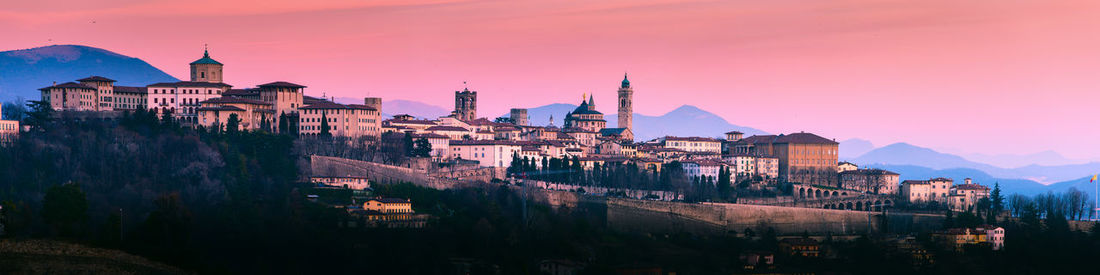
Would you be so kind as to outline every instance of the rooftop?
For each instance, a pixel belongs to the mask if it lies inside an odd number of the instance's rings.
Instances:
[[[76,81],[83,82],[117,82],[114,80],[99,76],[91,76],[85,78],[79,79]]]
[[[376,201],[384,203],[410,203],[410,201],[406,199],[396,198],[373,198],[375,199],[370,199],[367,201]]]
[[[224,96],[222,97],[214,98],[210,99],[200,102],[200,104],[242,104],[265,105],[271,105],[271,103],[266,102],[258,100],[249,99],[229,96]]]
[[[454,126],[433,126],[426,129],[428,131],[461,131],[465,132],[470,130],[465,128]]]
[[[221,65],[223,64],[211,58],[210,57],[208,51],[204,50],[204,54],[203,57],[189,64],[192,64],[190,65],[201,64],[212,64]]]
[[[177,82],[164,82],[147,85],[149,87],[206,87],[213,88],[230,87],[232,86],[227,84],[221,83],[199,82],[191,81],[181,81]]]
[[[124,93],[143,94],[147,94],[148,92],[147,87],[141,87],[119,86],[114,86],[114,92],[117,93]]]
[[[271,87],[292,88],[305,88],[306,86],[301,85],[293,83],[282,81],[276,81],[278,82],[274,82],[258,85],[258,87],[264,88]]]
[[[955,185],[954,188],[960,190],[990,190],[990,188],[988,187],[977,184],[961,184],[959,185]]]
[[[38,89],[44,91],[53,88],[66,88],[87,89],[96,89],[95,87],[73,82],[65,82],[67,83],[58,84],[47,87],[42,88]]]
[[[839,143],[835,141],[810,133],[799,132],[801,133],[797,133],[774,135],[755,135],[741,140],[736,143],[741,144],[753,144],[762,143],[785,144],[831,144],[838,145]]]
[[[684,137],[670,136],[666,136],[664,141],[688,141],[709,142],[719,142],[717,139],[705,137]]]
[[[859,169],[855,170],[846,171],[839,174],[845,175],[848,174],[874,175],[900,175],[897,173],[881,169]]]

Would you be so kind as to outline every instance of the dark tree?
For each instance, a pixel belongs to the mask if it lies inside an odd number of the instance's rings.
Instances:
[[[234,134],[238,133],[241,120],[239,118],[237,114],[233,113],[234,114],[230,114],[227,120],[226,125],[226,132],[230,134]]]
[[[331,128],[328,122],[327,116],[326,115],[324,111],[322,109],[322,115],[319,136],[325,138],[329,138],[332,136],[331,132]]]
[[[411,134],[407,132],[406,132],[404,136],[402,142],[403,140],[404,150],[405,156],[412,157],[416,156],[414,154],[415,144]]]
[[[1003,195],[999,186],[999,181],[994,187],[990,194],[990,198],[992,205],[992,210],[999,214],[1000,212],[1005,210],[1005,204],[1004,206],[1005,198]]]
[[[170,109],[162,109],[161,116],[161,125],[165,128],[173,128],[175,127],[173,115],[173,111]]]
[[[285,113],[281,113],[278,120],[278,131],[280,134],[284,134],[284,135],[289,133],[289,127],[286,114]]]
[[[494,121],[494,122],[499,123],[505,123],[514,124],[514,120],[509,117],[497,117]]]
[[[27,111],[25,100],[21,97],[17,97],[14,102],[3,102],[3,114],[0,114],[1,119],[21,121],[25,118]]]
[[[76,183],[72,183],[54,186],[48,189],[44,198],[43,203],[42,214],[44,221],[51,225],[61,236],[71,236],[79,232],[78,228],[88,217],[87,213],[88,205],[85,194]]]
[[[39,100],[40,101],[30,101],[26,104],[30,111],[26,116],[24,123],[26,125],[37,131],[41,131],[45,130],[52,120],[54,111],[48,102]]]
[[[415,146],[413,154],[416,157],[431,157],[432,146],[428,139],[424,138],[420,138],[415,141]]]

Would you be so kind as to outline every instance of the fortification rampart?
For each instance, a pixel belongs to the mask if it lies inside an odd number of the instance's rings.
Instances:
[[[543,189],[533,184],[515,188],[519,191],[521,187],[533,202],[549,205],[553,209],[563,211],[584,211],[613,229],[629,232],[652,233],[667,233],[686,232],[698,234],[727,234],[735,231],[742,234],[747,228],[756,231],[774,228],[778,234],[791,235],[806,233],[817,235],[855,235],[869,233],[896,232],[902,233],[926,230],[938,227],[942,222],[943,216],[935,215],[806,208],[738,204],[690,203],[631,199],[587,195],[575,192]],[[466,186],[474,181],[464,180],[457,176],[481,177],[488,175],[494,176],[504,172],[495,170],[457,171],[454,179],[411,169],[363,161],[321,156],[311,156],[311,167],[313,175],[330,176],[350,176],[365,177],[375,183],[411,182],[421,186],[437,189],[448,189]]]

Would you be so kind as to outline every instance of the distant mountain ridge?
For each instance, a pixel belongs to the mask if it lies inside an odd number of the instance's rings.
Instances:
[[[875,149],[874,145],[870,141],[862,139],[856,138],[840,141],[839,148],[839,157],[840,161],[845,161],[853,159],[858,157],[870,151]]]
[[[909,178],[922,175],[928,171],[911,169],[905,167],[915,167],[933,170],[943,170],[953,172],[965,172],[958,169],[967,169],[971,172],[978,171],[992,179],[996,179],[1002,182],[1017,182],[1021,180],[1037,184],[1049,184],[1048,188],[1058,189],[1064,182],[1076,180],[1084,176],[1100,172],[1100,163],[1096,162],[1082,164],[1060,165],[1030,165],[1014,168],[1003,168],[984,163],[971,161],[956,155],[941,153],[931,149],[920,147],[905,143],[897,143],[872,150],[851,161],[862,166],[881,167],[901,167],[907,170],[895,171],[902,174],[902,178]]]
[[[0,52],[0,100],[6,101],[21,97],[27,100],[38,100],[41,96],[37,89],[57,83],[67,82],[94,75],[106,77],[117,81],[115,85],[130,86],[142,86],[159,82],[173,82],[178,80],[140,59],[97,48],[77,45],[54,45],[35,48]]]

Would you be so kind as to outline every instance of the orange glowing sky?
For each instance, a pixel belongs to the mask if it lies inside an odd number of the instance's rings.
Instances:
[[[582,93],[595,93],[601,111],[614,114],[615,89],[625,70],[631,74],[637,113],[658,115],[687,103],[719,114],[731,122],[774,132],[810,131],[839,140],[860,137],[881,145],[902,141],[956,153],[1022,154],[1050,150],[1078,159],[1100,159],[1100,76],[1100,1],[968,1],[946,0],[904,1],[664,1],[660,0],[564,1],[438,1],[164,0],[40,0],[6,1],[0,9],[0,51],[56,44],[83,44],[141,58],[181,79],[187,77],[187,63],[198,58],[206,42],[214,58],[225,64],[226,81],[240,88],[279,79],[307,85],[309,94],[415,100],[450,108],[452,92],[466,81],[479,93],[479,115],[494,116],[512,107],[533,107],[556,102],[577,103]]]

